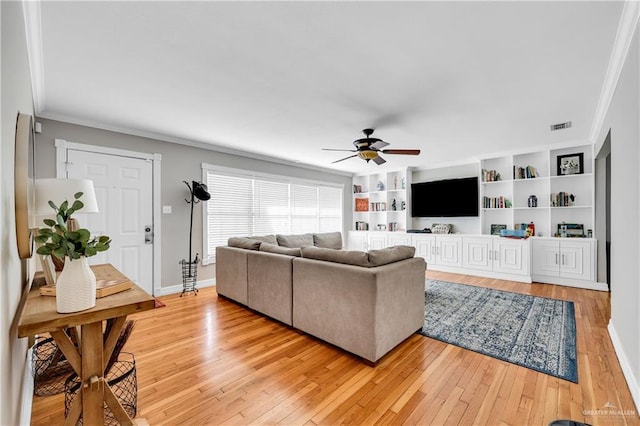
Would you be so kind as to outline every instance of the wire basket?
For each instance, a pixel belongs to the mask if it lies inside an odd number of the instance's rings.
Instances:
[[[121,359],[115,362],[112,367],[106,375],[105,379],[118,400],[132,420],[137,415],[137,380],[134,354],[121,352]],[[65,418],[67,417],[73,403],[81,388],[81,382],[77,375],[74,374],[67,379],[64,386],[65,394]],[[118,425],[119,423],[106,403],[104,403],[104,425]],[[82,417],[78,423],[82,425]]]
[[[74,372],[72,367],[64,356],[52,337],[40,338],[33,347],[32,366],[32,371],[34,379],[34,394],[38,396],[48,396],[61,393],[65,390],[65,380]]]
[[[185,293],[192,292],[197,294],[198,290],[196,286],[197,284],[197,267],[199,260],[196,255],[196,260],[192,262],[189,262],[183,259],[179,262],[181,265],[182,270],[183,290],[181,296]]]

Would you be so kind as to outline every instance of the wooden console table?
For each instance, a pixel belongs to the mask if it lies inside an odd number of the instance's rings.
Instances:
[[[19,320],[18,337],[26,337],[48,332],[53,338],[82,382],[82,390],[75,399],[65,421],[65,425],[76,425],[81,415],[85,425],[104,425],[103,407],[105,401],[121,425],[133,425],[134,423],[115,396],[104,377],[104,371],[128,315],[153,309],[155,305],[154,298],[134,284],[131,289],[96,300],[96,307],[76,313],[64,314],[56,313],[56,297],[40,296],[38,286],[32,286]],[[128,279],[110,264],[91,266],[98,280]],[[72,342],[64,330],[76,326],[81,326],[80,352]],[[107,320],[113,320],[113,325],[108,335],[103,336],[103,322]]]

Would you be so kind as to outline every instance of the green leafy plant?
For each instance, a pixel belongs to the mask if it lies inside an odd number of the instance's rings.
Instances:
[[[56,219],[44,219],[43,223],[49,227],[39,229],[39,234],[35,239],[38,243],[43,244],[35,251],[41,255],[52,255],[59,259],[64,260],[65,256],[71,259],[78,259],[82,257],[90,257],[109,249],[111,241],[110,237],[105,235],[92,238],[90,232],[86,229],[82,228],[74,231],[69,231],[67,227],[67,221],[72,214],[82,209],[84,205],[80,199],[83,193],[79,192],[74,195],[75,201],[69,206],[69,201],[65,200],[58,208],[51,200],[48,203],[56,213]]]

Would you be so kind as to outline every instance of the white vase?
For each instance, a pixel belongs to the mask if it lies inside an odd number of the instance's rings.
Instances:
[[[89,266],[87,258],[83,257],[73,260],[66,256],[64,267],[57,280],[56,285],[56,301],[58,313],[70,313],[85,310],[95,306],[96,296],[96,280],[95,275]]]

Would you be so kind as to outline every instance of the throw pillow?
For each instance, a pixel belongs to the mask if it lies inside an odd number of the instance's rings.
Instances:
[[[265,236],[252,236],[247,238],[249,238],[266,243],[277,245],[277,240],[275,235],[267,235]]]
[[[277,234],[276,236],[278,246],[293,248],[299,248],[303,246],[309,245],[313,245],[313,235],[309,233],[308,234],[290,235],[285,235]]]
[[[370,250],[368,253],[368,259],[371,266],[379,266],[414,257],[415,253],[415,247],[398,245],[396,246],[386,248],[379,250]]]
[[[367,253],[358,251],[351,251],[339,250],[309,246],[305,246],[301,248],[302,257],[307,258],[332,262],[365,267],[370,267]]]
[[[324,233],[313,234],[313,245],[317,247],[333,249],[338,250],[342,250],[342,239],[341,232],[330,232]]]
[[[298,257],[302,256],[301,255],[301,248],[294,248],[282,247],[275,244],[263,243],[260,246],[260,251],[286,255]]]
[[[228,246],[252,250],[259,250],[261,243],[260,241],[249,238],[243,237],[233,237],[228,239]]]

